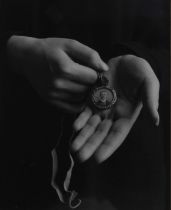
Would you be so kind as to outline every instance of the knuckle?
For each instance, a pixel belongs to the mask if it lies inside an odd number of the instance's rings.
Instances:
[[[84,138],[82,139],[86,138],[87,132],[87,130],[85,133],[85,130],[82,130],[79,135],[79,138],[81,139]]]
[[[69,46],[73,46],[73,47],[77,45],[78,45],[79,42],[73,39],[68,39],[67,42],[68,47]]]
[[[53,48],[48,51],[48,54],[49,52],[48,57],[53,64],[57,64],[58,62],[57,63],[59,56],[60,58],[61,50],[57,48]]]

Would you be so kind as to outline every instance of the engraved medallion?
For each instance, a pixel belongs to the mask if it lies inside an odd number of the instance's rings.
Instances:
[[[97,87],[92,90],[91,96],[91,100],[94,105],[97,109],[104,110],[110,109],[115,103],[117,99],[116,93],[115,90],[110,88],[111,87],[105,86],[99,86],[101,87]]]

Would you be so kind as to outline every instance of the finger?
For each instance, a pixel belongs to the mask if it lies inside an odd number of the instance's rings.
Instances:
[[[91,109],[88,107],[85,108],[85,109],[78,117],[75,121],[73,125],[74,129],[77,131],[81,130],[85,125],[89,119],[91,117],[92,113]]]
[[[91,157],[99,146],[103,141],[107,134],[110,128],[111,128],[112,122],[112,121],[107,119],[105,120],[99,124],[95,132],[86,142],[81,148],[81,150],[79,152],[79,156],[81,160],[81,161],[85,161]]]
[[[88,66],[81,65],[73,61],[64,51],[60,50],[58,50],[56,54],[56,58],[54,58],[54,72],[55,70],[58,75],[60,70],[60,74],[65,77],[72,80],[72,81],[76,81],[77,83],[84,84],[93,84],[97,79],[97,75],[96,71],[91,68],[87,67]]]
[[[78,95],[80,94],[72,94],[67,92],[61,91],[53,91],[49,93],[49,99],[52,100],[61,100],[67,102],[83,102],[85,98],[86,97],[82,94]]]
[[[76,93],[80,94],[81,92],[81,94],[86,92],[88,88],[86,85],[79,84],[75,82],[71,81],[67,79],[59,78],[61,79],[56,79],[53,81],[52,88],[53,90],[53,88],[57,90],[55,91],[60,91],[58,90],[65,92],[72,93]]]
[[[122,56],[118,56],[113,58],[108,61],[109,71],[108,71],[105,73],[108,78],[110,78],[109,80],[109,84],[112,86],[116,86],[116,85],[118,81],[116,80],[117,76],[116,74],[117,72],[118,66],[120,63],[120,59],[121,61]],[[111,78],[111,74],[112,72],[112,76]]]
[[[128,134],[134,123],[139,115],[142,108],[142,104],[139,104],[130,118],[123,118],[119,119],[114,122],[112,127],[107,136],[104,140],[103,142],[97,150],[95,154],[95,157],[98,162],[102,162],[112,155],[119,147],[123,142]]]
[[[83,104],[69,104],[63,101],[51,100],[49,100],[50,103],[54,106],[55,106],[60,109],[67,112],[72,113],[79,113],[83,110],[84,106]]]
[[[84,144],[89,137],[93,134],[97,126],[100,122],[101,121],[100,116],[96,115],[93,115],[88,121],[84,128],[82,129],[74,141],[73,140],[72,148],[74,151],[78,151]]]
[[[152,74],[152,75],[145,78],[142,89],[142,96],[143,104],[149,113],[152,119],[156,126],[160,125],[159,124],[159,116],[158,112],[159,100],[159,84],[158,80],[154,74]]]
[[[90,68],[79,64],[78,63],[74,63],[72,71],[72,74],[68,77],[71,78],[73,80],[78,82],[79,83],[89,85],[94,84],[96,82],[98,75],[97,77],[97,72]]]
[[[68,49],[67,47],[68,52],[72,57],[77,59],[81,61],[86,65],[94,69],[101,71],[107,71],[108,69],[108,67],[106,63],[101,59],[99,54],[96,51],[89,47],[77,41],[73,40],[71,40],[71,41],[68,45]]]

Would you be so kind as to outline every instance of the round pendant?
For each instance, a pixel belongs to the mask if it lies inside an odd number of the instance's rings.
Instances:
[[[91,100],[94,105],[97,109],[104,110],[110,109],[115,103],[117,99],[116,91],[107,86],[99,86],[101,87],[97,87],[92,90],[91,96]]]

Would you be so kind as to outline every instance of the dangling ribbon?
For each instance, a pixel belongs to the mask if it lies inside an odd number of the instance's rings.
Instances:
[[[70,152],[70,143],[75,135],[74,131],[71,132],[67,130],[67,131],[64,130],[65,124],[68,120],[66,115],[64,115],[64,116],[61,120],[61,132],[58,143],[55,147],[52,152],[53,165],[52,172],[52,178],[51,183],[52,187],[56,190],[58,196],[61,202],[66,204],[67,205],[72,209],[74,209],[78,207],[81,203],[81,201],[78,197],[78,193],[70,188],[70,184],[72,173],[74,166],[74,161],[72,156]]]

